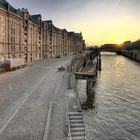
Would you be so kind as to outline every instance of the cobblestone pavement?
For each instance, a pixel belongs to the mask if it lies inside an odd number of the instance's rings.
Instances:
[[[15,71],[5,73],[0,75],[0,140],[43,140],[43,136],[47,133],[48,140],[62,140],[66,139],[65,128],[65,115],[66,107],[67,77],[68,79],[66,72],[57,72],[58,65],[62,64],[67,65],[73,57],[71,56],[66,56],[59,59],[49,59],[43,60],[35,64],[28,65],[26,68]],[[50,106],[51,104],[51,111],[49,115]],[[48,126],[49,130],[45,128]]]

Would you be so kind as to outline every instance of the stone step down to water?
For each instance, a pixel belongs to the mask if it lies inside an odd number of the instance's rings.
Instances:
[[[85,127],[83,119],[83,114],[80,112],[69,112],[68,115],[69,122],[71,135],[72,140],[86,140],[85,131]]]

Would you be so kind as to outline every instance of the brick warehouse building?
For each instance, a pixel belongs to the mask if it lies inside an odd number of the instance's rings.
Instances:
[[[5,0],[0,0],[0,60],[8,58],[24,58],[26,62],[30,62],[40,60],[46,58],[51,58],[59,56],[63,56],[68,54],[77,53],[81,52],[84,49],[85,45],[82,35],[82,33],[79,33],[69,32],[65,29],[61,29],[54,26],[52,20],[42,21],[42,18],[40,14],[36,15],[30,15],[28,9],[16,9],[12,6]]]

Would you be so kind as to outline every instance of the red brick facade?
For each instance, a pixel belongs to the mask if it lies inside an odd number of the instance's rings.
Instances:
[[[73,53],[78,53],[83,50],[84,47],[83,42],[83,38],[81,33],[68,32],[66,29],[60,29],[54,26],[52,22],[53,21],[42,21],[42,18],[40,14],[36,15],[30,15],[27,9],[18,9],[18,10],[12,7],[9,3],[4,0],[1,0],[0,3],[0,61],[7,58],[24,58],[26,62],[30,62],[40,60],[45,58],[61,56]]]

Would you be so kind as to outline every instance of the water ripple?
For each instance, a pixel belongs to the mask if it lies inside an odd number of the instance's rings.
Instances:
[[[94,103],[95,108],[89,110],[85,110],[84,112],[84,116],[86,125],[87,137],[90,140],[139,140],[140,136],[140,85],[139,87],[140,79],[140,64],[134,62],[124,57],[115,55],[109,55],[111,56],[104,55],[106,56],[102,56],[102,70],[100,74],[98,76],[97,82],[95,86],[95,99],[93,105]],[[85,81],[79,81],[78,86],[81,90],[85,91],[86,83]],[[85,92],[81,92],[80,97],[83,103],[86,99],[86,94]]]

